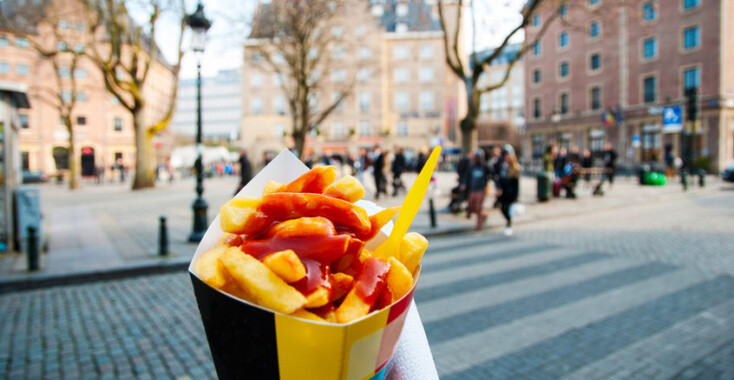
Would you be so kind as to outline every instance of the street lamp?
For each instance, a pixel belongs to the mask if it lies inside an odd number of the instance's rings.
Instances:
[[[201,55],[204,51],[206,37],[206,33],[211,26],[211,21],[204,16],[203,4],[199,1],[196,11],[192,14],[186,16],[186,23],[192,30],[191,49],[197,54],[197,112],[196,135],[197,157],[195,164],[195,169],[197,174],[196,181],[196,190],[197,196],[192,206],[193,210],[193,228],[188,240],[191,242],[199,242],[205,234],[208,222],[207,215],[207,210],[208,206],[202,195],[204,190],[203,183],[202,140],[202,122],[201,99]]]

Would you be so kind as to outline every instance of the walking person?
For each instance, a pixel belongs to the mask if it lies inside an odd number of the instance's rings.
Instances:
[[[245,186],[247,185],[252,178],[252,167],[250,162],[247,156],[247,152],[245,150],[241,150],[239,159],[238,159],[240,179],[240,182],[236,191],[235,190],[235,195]]]
[[[550,175],[550,174],[554,172],[554,162],[557,156],[556,147],[552,145],[548,145],[544,154],[542,158],[542,162],[543,170]]]
[[[399,190],[407,191],[402,182],[401,175],[405,171],[406,167],[406,161],[401,147],[395,145],[393,159],[391,165],[391,171],[393,175],[392,186],[393,184],[393,196],[397,196]]]
[[[481,230],[487,218],[487,211],[484,210],[483,206],[488,184],[491,174],[489,167],[485,163],[483,150],[475,150],[471,156],[472,158],[471,165],[467,171],[468,175],[464,177],[464,181],[461,186],[461,190],[469,192],[469,212],[476,214],[477,220],[475,230]]]
[[[384,152],[380,149],[379,145],[375,145],[373,149],[373,174],[375,182],[375,187],[376,187],[374,199],[378,201],[381,193],[387,197],[387,181],[384,172],[385,168],[386,158]]]
[[[613,184],[616,170],[616,163],[618,156],[617,152],[612,148],[611,144],[607,142],[604,147],[605,148],[604,152],[604,156],[605,167],[607,170],[607,177],[609,181],[609,187],[611,188]]]
[[[501,211],[506,220],[506,226],[504,230],[504,236],[510,236],[513,234],[512,229],[512,216],[510,212],[512,205],[517,201],[519,194],[519,179],[521,171],[521,167],[517,160],[511,145],[506,144],[501,155],[504,159],[499,174],[499,194],[498,198],[500,205]]]

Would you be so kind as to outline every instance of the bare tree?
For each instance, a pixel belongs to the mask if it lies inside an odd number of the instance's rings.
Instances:
[[[354,89],[357,67],[352,61],[348,66],[346,56],[351,47],[342,39],[341,32],[345,29],[338,23],[345,21],[344,17],[349,7],[361,6],[359,1],[345,0],[273,0],[268,4],[260,4],[255,15],[250,38],[246,44],[248,53],[247,59],[254,61],[262,60],[267,68],[281,78],[280,85],[288,103],[292,125],[292,134],[297,152],[302,156],[307,134],[312,131],[318,131],[319,126]],[[337,94],[332,98],[325,97],[327,93]],[[324,108],[318,103],[326,103]]]
[[[146,21],[139,24],[134,21],[128,11],[131,0],[90,0],[91,8],[87,18],[92,22],[89,33],[97,38],[89,52],[88,56],[102,72],[106,88],[133,117],[136,151],[136,169],[132,190],[155,187],[154,171],[155,159],[152,148],[152,138],[165,129],[173,117],[178,89],[178,77],[183,56],[182,39],[186,27],[184,15],[184,0],[152,0],[143,0],[133,4],[146,14]],[[170,67],[173,77],[170,99],[164,113],[151,122],[152,113],[148,89],[156,85],[149,81],[152,68],[156,65],[162,65],[162,59],[154,39],[162,16],[165,11],[177,12],[177,17],[180,21],[179,28],[169,31],[178,35],[177,53]]]
[[[555,0],[536,0],[528,1],[521,12],[522,18],[521,22],[505,35],[500,45],[489,54],[480,57],[474,46],[468,57],[471,61],[471,65],[466,65],[466,58],[460,54],[460,31],[462,27],[465,2],[461,0],[453,2],[456,6],[455,20],[449,20],[446,14],[444,1],[438,0],[438,7],[440,23],[444,36],[444,47],[447,63],[450,69],[464,85],[467,99],[467,114],[460,122],[460,127],[462,134],[462,148],[465,152],[477,147],[477,121],[481,95],[501,88],[508,80],[513,67],[522,57],[543,35],[558,13],[553,11],[553,16],[545,21],[541,29],[532,41],[525,40],[517,53],[509,61],[502,79],[498,82],[483,86],[479,85],[483,73],[493,62],[503,55],[511,40],[530,24],[533,15],[543,7],[556,6],[560,3]],[[476,29],[473,8],[471,12],[473,30],[476,35]],[[472,9],[475,1],[471,1]],[[453,28],[448,27],[450,21]],[[473,38],[474,44],[477,38]]]
[[[83,13],[84,3],[55,3],[51,1],[39,2],[16,2],[0,8],[0,23],[2,27],[15,35],[17,44],[18,38],[24,39],[46,64],[50,65],[53,70],[54,80],[49,83],[36,84],[31,87],[31,93],[34,98],[52,106],[58,110],[60,118],[68,133],[69,189],[77,189],[79,185],[78,158],[76,151],[73,118],[81,88],[77,77],[85,71],[82,64],[89,41],[88,35],[74,26],[82,24],[79,15]]]

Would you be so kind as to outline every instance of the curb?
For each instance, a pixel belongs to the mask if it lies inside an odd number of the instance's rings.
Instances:
[[[21,277],[23,278],[13,278],[0,280],[0,294],[5,294],[13,292],[32,290],[57,286],[75,285],[117,279],[156,274],[161,274],[185,271],[188,267],[190,262],[190,258],[177,258],[168,260],[131,264],[113,268],[69,273],[51,274],[40,273]]]

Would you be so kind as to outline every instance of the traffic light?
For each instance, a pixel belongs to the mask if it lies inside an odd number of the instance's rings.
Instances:
[[[685,93],[687,104],[687,110],[686,114],[689,121],[694,121],[698,119],[698,89],[694,87],[685,89]]]

